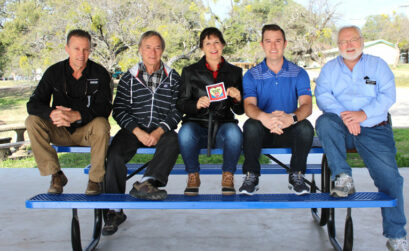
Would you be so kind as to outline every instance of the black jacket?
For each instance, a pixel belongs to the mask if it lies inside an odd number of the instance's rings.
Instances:
[[[70,67],[67,59],[51,66],[46,70],[38,85],[34,91],[27,104],[27,110],[30,115],[36,115],[46,120],[50,120],[50,113],[54,110],[56,106],[64,106],[76,111],[80,112],[82,120],[74,123],[67,129],[72,132],[77,128],[82,126],[88,123],[96,117],[103,117],[108,118],[112,108],[112,100],[111,77],[105,68],[89,59],[87,65],[83,72],[83,76],[87,85],[83,96],[78,98],[73,98],[67,95],[67,76],[67,67]],[[52,98],[52,106],[49,105]]]
[[[203,96],[207,96],[206,86],[220,82],[224,82],[226,90],[230,87],[234,87],[238,89],[243,97],[242,76],[242,69],[224,61],[220,67],[216,81],[215,82],[211,71],[207,69],[206,65],[205,57],[202,57],[198,62],[184,68],[182,72],[182,78],[177,107],[184,115],[183,122],[194,121],[205,127],[208,127],[209,110],[212,112],[214,120],[220,123],[227,122],[238,122],[234,118],[234,113],[239,115],[244,113],[243,102],[243,98],[242,98],[241,102],[235,103],[231,97],[221,101],[216,102],[212,102],[209,108],[204,108],[197,110],[196,105],[199,98]]]

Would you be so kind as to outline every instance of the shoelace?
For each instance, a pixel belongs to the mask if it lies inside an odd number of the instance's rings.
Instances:
[[[395,241],[391,244],[395,247],[394,248],[398,249],[399,248],[406,248],[405,250],[407,250],[407,247],[408,243],[407,240],[403,239],[399,239]]]
[[[243,184],[244,183],[246,185],[250,185],[254,183],[255,183],[257,177],[253,174],[247,174],[244,178]]]
[[[300,173],[293,173],[292,176],[292,178],[295,184],[299,185],[303,184],[303,180],[304,176]]]
[[[231,175],[225,175],[223,178],[223,182],[227,182],[225,183],[229,182],[232,182],[233,178],[233,176]]]
[[[335,185],[338,186],[344,186],[345,184],[346,182],[347,184],[347,186],[350,187],[352,185],[351,182],[348,182],[349,177],[347,176],[339,176],[335,181]]]
[[[188,183],[196,183],[196,175],[188,175]]]

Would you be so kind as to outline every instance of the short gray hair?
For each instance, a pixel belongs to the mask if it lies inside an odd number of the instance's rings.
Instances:
[[[151,30],[142,34],[139,41],[138,46],[138,50],[141,47],[142,41],[153,36],[157,36],[160,39],[163,52],[165,49],[165,42],[163,38],[158,31]]]
[[[361,30],[358,26],[352,25],[347,25],[349,26],[344,26],[339,29],[337,35],[337,43],[339,39],[339,35],[341,32],[342,31],[346,29],[354,29],[358,32],[360,37],[362,38],[362,34]]]

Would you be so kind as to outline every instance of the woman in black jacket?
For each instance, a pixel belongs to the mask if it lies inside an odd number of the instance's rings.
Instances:
[[[238,122],[234,117],[234,113],[239,115],[244,113],[242,97],[242,69],[227,62],[221,55],[226,44],[222,34],[217,28],[211,27],[204,29],[200,35],[200,47],[205,54],[198,62],[184,68],[182,74],[182,78],[177,107],[184,115],[183,124],[178,134],[181,155],[184,161],[188,175],[188,183],[184,193],[193,196],[198,194],[200,183],[199,173],[200,169],[198,158],[200,149],[204,147],[214,147],[223,148],[222,185],[222,195],[235,195],[234,182],[234,174],[242,148],[242,133],[237,124]],[[218,84],[217,88],[210,92],[210,96],[218,101],[210,101],[206,86]],[[221,83],[223,83],[225,92],[221,91]]]

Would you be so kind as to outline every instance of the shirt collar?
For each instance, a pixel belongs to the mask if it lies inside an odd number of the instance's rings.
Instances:
[[[74,70],[72,68],[69,63],[69,57],[66,61],[66,66],[65,64],[66,69],[66,71],[71,77],[74,72]],[[83,69],[82,74],[82,76],[81,77],[85,75],[88,75],[89,69],[89,58],[86,65],[87,66]]]
[[[344,61],[342,56],[340,55],[338,55],[337,60],[338,62],[341,66],[342,67],[349,70],[349,69],[346,65]],[[362,54],[362,55],[357,63],[354,67],[355,70],[355,66],[356,67],[364,61],[366,57],[366,54]]]
[[[288,61],[284,56],[283,59],[283,64],[281,69],[277,74],[277,75],[281,73],[282,72],[288,71],[289,65]],[[267,65],[266,60],[266,59],[265,57],[262,63],[262,73],[266,73],[266,72],[270,71],[272,72]]]
[[[155,73],[160,74],[163,70],[164,72],[164,65],[162,61],[160,61],[160,68],[151,74],[149,74],[147,75],[151,75]],[[147,70],[146,67],[143,62],[138,63],[141,65],[139,67],[141,72],[146,72],[147,74]]]

